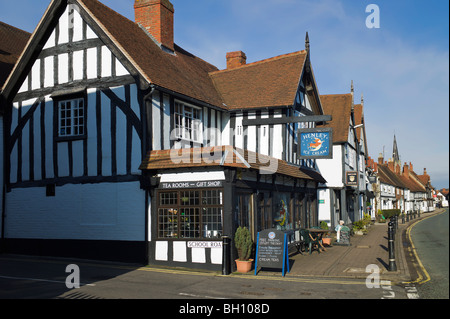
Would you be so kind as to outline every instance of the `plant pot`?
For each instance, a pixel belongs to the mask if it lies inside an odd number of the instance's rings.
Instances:
[[[331,242],[332,238],[322,238],[322,244],[324,245],[331,246]]]
[[[249,259],[248,261],[244,261],[237,259],[235,260],[237,268],[237,272],[244,273],[246,273],[250,271],[252,267],[253,259]]]
[[[353,232],[355,233],[353,234],[361,236],[364,235],[363,231],[361,230],[357,230]]]

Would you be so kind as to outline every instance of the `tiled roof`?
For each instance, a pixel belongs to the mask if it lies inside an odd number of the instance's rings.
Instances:
[[[225,104],[230,109],[259,108],[264,107],[289,106],[294,104],[296,95],[300,79],[307,55],[307,51],[299,51],[293,53],[287,54],[264,60],[244,65],[236,68],[213,72],[210,75]]]
[[[0,89],[1,89],[21,54],[30,37],[30,33],[16,28],[0,21]]]
[[[215,88],[211,79],[207,73],[218,70],[216,67],[195,56],[175,45],[175,55],[165,52],[151,39],[149,35],[134,22],[124,17],[108,7],[96,0],[77,0],[90,12],[97,22],[115,42],[134,65],[146,78],[150,83],[207,103],[219,107],[223,107],[222,100]]]
[[[322,105],[324,114],[332,116],[332,120],[322,127],[329,127],[333,128],[333,143],[344,143],[348,141],[348,134],[350,122],[352,102],[353,98],[351,94],[335,94],[331,95],[321,95],[320,98]]]
[[[417,175],[412,171],[409,172],[409,176],[396,174],[389,169],[388,165],[382,164],[378,164],[378,176],[381,182],[391,185],[403,188],[406,188],[413,192],[424,192],[426,191],[425,187],[421,183],[416,180]]]
[[[359,104],[358,105],[354,105],[354,112],[355,126],[363,123],[363,105]],[[362,127],[357,127],[359,128],[356,128],[357,137],[360,142],[361,139]]]
[[[403,188],[407,188],[407,187],[403,182],[398,175],[391,171],[387,165],[378,165],[378,175],[380,179],[381,182],[391,185]]]
[[[175,44],[173,54],[162,49],[152,38],[145,29],[96,0],[74,0],[90,17],[98,26],[110,41],[111,45],[115,46],[145,80],[149,83],[170,92],[176,93],[225,110],[247,108],[259,108],[289,106],[293,105],[307,55],[306,51],[300,51],[252,63],[230,70],[220,70],[216,67],[193,55]],[[31,51],[40,49],[36,40],[24,59],[29,59],[32,55]],[[49,8],[55,9],[59,6],[64,6],[66,2],[53,0]],[[45,24],[39,23],[38,28]],[[52,19],[50,15],[45,19]]]
[[[296,52],[245,65],[231,70],[224,70],[220,71],[214,66],[191,54],[175,44],[175,54],[164,52],[137,24],[122,16],[96,0],[78,0],[90,11],[97,21],[115,41],[140,72],[144,74],[149,82],[167,89],[196,99],[221,108],[228,109],[255,108],[293,105],[307,54],[303,51]]]
[[[404,175],[401,175],[400,178],[407,188],[411,190],[409,191],[416,192],[424,192],[426,191],[424,187],[419,183],[418,183],[412,178],[410,178]]]
[[[145,170],[172,169],[179,168],[207,167],[217,166],[241,168],[245,168],[263,171],[271,171],[269,165],[276,162],[275,173],[297,178],[317,181],[322,183],[326,183],[325,179],[318,173],[314,171],[289,164],[284,161],[250,151],[232,147],[233,146],[221,146],[212,148],[208,147],[190,148],[175,150],[157,150],[149,152],[138,169]]]

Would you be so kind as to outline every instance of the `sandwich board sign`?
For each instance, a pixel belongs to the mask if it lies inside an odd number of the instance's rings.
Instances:
[[[258,232],[257,239],[255,266],[255,275],[257,275],[258,267],[264,268],[277,268],[282,269],[282,275],[285,276],[286,269],[290,273],[288,256],[287,237],[286,233],[282,231],[274,229],[269,229]]]

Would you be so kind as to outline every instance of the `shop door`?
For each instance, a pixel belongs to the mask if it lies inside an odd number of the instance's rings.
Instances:
[[[237,206],[235,212],[235,222],[236,228],[240,226],[248,228],[251,234],[254,241],[256,240],[255,236],[254,221],[253,197],[253,194],[242,193],[237,195]]]

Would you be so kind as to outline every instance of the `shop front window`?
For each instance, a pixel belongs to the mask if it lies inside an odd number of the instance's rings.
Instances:
[[[273,211],[272,215],[273,227],[279,230],[286,230],[293,229],[291,214],[290,203],[291,193],[275,193],[274,196]]]
[[[222,234],[223,206],[223,191],[218,189],[210,190],[198,190],[162,191],[158,193],[158,238],[220,238]]]

